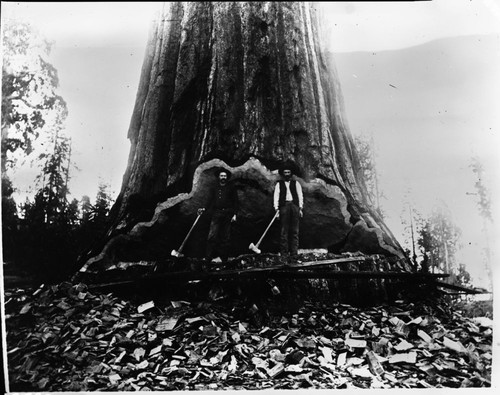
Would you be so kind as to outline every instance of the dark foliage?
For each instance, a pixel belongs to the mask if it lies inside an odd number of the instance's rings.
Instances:
[[[17,220],[17,226],[11,226],[7,232],[4,224],[4,256],[9,265],[15,267],[17,273],[26,273],[39,283],[51,283],[61,281],[74,273],[78,256],[90,245],[101,237],[106,228],[109,208],[111,200],[105,185],[101,185],[94,205],[90,203],[90,199],[86,196],[82,198],[81,202],[75,199],[68,203],[65,196],[60,200],[50,194],[47,188],[40,189],[36,195],[33,202],[27,201],[22,207],[23,217]],[[3,218],[7,217],[4,210]]]

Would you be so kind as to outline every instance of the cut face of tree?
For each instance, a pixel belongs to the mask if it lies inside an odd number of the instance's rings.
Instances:
[[[151,31],[128,136],[131,142],[131,151],[120,194],[112,210],[109,238],[86,258],[86,267],[119,260],[161,259],[179,246],[194,220],[198,207],[204,207],[209,188],[216,183],[215,169],[222,167],[229,169],[241,203],[241,209],[232,230],[231,254],[248,253],[248,243],[257,241],[273,215],[272,193],[279,176],[276,170],[283,161],[292,160],[298,171],[296,175],[304,190],[304,215],[300,227],[300,248],[327,248],[334,252],[357,251],[404,257],[401,247],[381,220],[371,209],[352,138],[345,119],[341,89],[334,65],[323,49],[317,9],[311,3],[291,2],[176,2],[165,4]],[[208,212],[185,247],[185,254],[203,256],[209,220]],[[273,229],[260,247],[270,252],[278,250],[277,229]]]

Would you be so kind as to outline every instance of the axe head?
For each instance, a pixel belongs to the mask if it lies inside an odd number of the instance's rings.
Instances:
[[[262,253],[261,252],[261,250],[255,245],[253,244],[255,243],[251,243],[249,246],[249,249],[254,252],[258,254]]]
[[[171,255],[171,256],[179,258],[185,256],[182,253],[176,250],[172,250]]]

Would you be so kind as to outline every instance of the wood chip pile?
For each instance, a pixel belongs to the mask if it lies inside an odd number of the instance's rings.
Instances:
[[[295,311],[272,315],[264,306],[223,299],[200,302],[148,300],[138,303],[109,294],[90,292],[86,285],[66,283],[41,287],[35,291],[16,289],[5,292],[8,368],[11,391],[100,391],[258,389],[416,388],[471,387],[491,387],[492,321],[487,318],[467,318],[442,303],[429,304],[401,302],[372,308],[359,308],[344,304],[306,303]]]

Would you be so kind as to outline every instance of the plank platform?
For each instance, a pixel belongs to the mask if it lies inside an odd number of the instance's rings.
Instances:
[[[214,280],[232,280],[258,278],[293,278],[354,279],[396,279],[405,281],[420,282],[434,281],[439,278],[444,278],[450,276],[446,274],[419,273],[399,271],[365,271],[339,270],[338,265],[368,260],[364,257],[351,257],[316,261],[312,261],[286,265],[277,265],[259,268],[244,268],[234,269],[210,264],[202,270],[191,270],[167,272],[154,271],[138,278],[129,280],[91,285],[90,288],[94,289],[138,283],[145,283],[153,281],[167,284],[172,283]],[[334,264],[337,268],[331,268]]]

